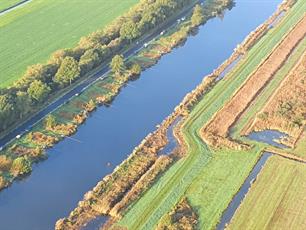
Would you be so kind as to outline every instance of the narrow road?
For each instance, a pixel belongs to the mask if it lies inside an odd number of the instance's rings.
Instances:
[[[94,74],[90,76],[85,80],[74,88],[69,91],[59,98],[54,101],[25,122],[0,139],[0,151],[7,145],[14,140],[17,135],[21,135],[25,133],[30,130],[33,126],[44,118],[48,114],[55,110],[63,104],[70,100],[77,94],[81,93],[88,87],[94,83],[101,78],[105,78],[107,74],[110,70],[108,65],[104,65],[99,71]],[[184,16],[189,13],[192,8],[196,3],[200,3],[205,0],[199,0],[185,10],[176,17],[169,21],[165,23],[161,27],[150,34],[143,38],[137,43],[133,43],[129,49],[123,53],[122,53],[125,59],[132,56],[143,48],[144,44],[149,42],[156,37],[163,31],[176,24],[178,19]]]
[[[11,11],[24,5],[32,1],[33,0],[24,0],[22,1],[21,1],[18,3],[7,8],[0,11],[0,16],[1,16]]]

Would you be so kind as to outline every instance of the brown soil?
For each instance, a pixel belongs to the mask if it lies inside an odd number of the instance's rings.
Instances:
[[[274,75],[283,64],[294,49],[304,37],[306,33],[306,15],[290,32],[273,51],[270,55],[246,81],[232,98],[213,118],[204,128],[202,132],[203,137],[209,144],[216,145],[216,140],[220,138],[227,138],[229,129],[232,126],[242,113],[256,97],[265,86],[273,77]]]
[[[58,116],[67,120],[71,120],[73,118],[74,114],[70,112],[66,111],[60,111],[59,113],[58,111]]]

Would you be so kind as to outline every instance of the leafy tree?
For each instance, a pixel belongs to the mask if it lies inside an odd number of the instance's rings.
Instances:
[[[76,60],[72,57],[68,57],[70,56],[64,58],[54,78],[54,81],[62,86],[64,86],[71,83],[80,76],[80,69]]]
[[[202,7],[198,4],[194,7],[193,16],[192,14],[191,20],[192,26],[198,26],[203,23],[204,19],[203,11]]]
[[[125,68],[124,60],[122,55],[115,55],[112,59],[111,63],[110,64],[111,70],[117,75],[123,74],[122,73]]]
[[[30,97],[37,101],[38,102],[42,102],[49,94],[51,90],[50,87],[46,86],[48,85],[38,80],[34,80],[30,85],[27,91]]]
[[[10,170],[13,175],[16,176],[27,174],[27,173],[31,172],[31,163],[27,157],[25,156],[20,157],[16,158],[13,162]]]
[[[100,61],[98,53],[93,49],[89,49],[91,50],[88,50],[81,56],[79,64],[81,72],[81,74],[84,74],[88,72],[94,68],[99,62]]]
[[[0,95],[0,129],[3,130],[11,123],[14,118],[12,115],[13,114],[15,109],[14,104],[13,104],[9,95],[5,94],[4,95]]]
[[[46,129],[51,129],[57,125],[57,123],[55,117],[53,115],[49,114],[45,119],[45,125]]]
[[[21,118],[26,114],[31,111],[31,99],[27,93],[20,91],[19,90],[16,94],[16,108],[17,108],[19,112],[19,118]]]
[[[120,35],[122,39],[126,39],[131,41],[132,40],[140,36],[140,32],[138,28],[136,23],[131,20],[123,24],[120,30]]]

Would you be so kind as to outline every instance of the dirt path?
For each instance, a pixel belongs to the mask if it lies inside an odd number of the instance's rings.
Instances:
[[[279,69],[283,64],[294,49],[305,36],[306,32],[306,15],[304,15],[300,22],[296,24],[296,25],[277,47],[274,50],[264,63],[263,62],[241,87],[227,104],[218,112],[203,130],[204,139],[207,134],[212,134],[215,136],[227,137],[229,129],[235,122],[243,112],[256,97],[258,94],[273,77],[274,75]]]

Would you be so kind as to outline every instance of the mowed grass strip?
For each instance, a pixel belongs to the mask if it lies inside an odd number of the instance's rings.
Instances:
[[[1,71],[0,76],[0,87],[4,87],[9,85],[17,79],[21,77],[29,65],[45,62],[53,52],[59,49],[73,47],[79,40],[83,36],[102,28],[139,1],[140,0],[113,0],[109,1],[101,0],[89,0],[91,1],[76,0],[72,1],[68,0],[34,0],[24,6],[4,15],[0,16],[0,67]]]
[[[303,14],[303,10],[300,9],[302,1],[299,1],[300,6],[295,6],[295,8],[289,12],[288,20],[284,20],[279,26],[272,30],[262,39],[258,42],[240,63],[235,68],[232,73],[218,83],[196,106],[188,117],[183,126],[182,131],[188,146],[188,151],[187,156],[176,163],[160,178],[154,186],[141,197],[119,222],[118,225],[124,226],[130,229],[154,229],[163,215],[169,212],[174,205],[178,202],[185,193],[189,194],[192,201],[192,205],[199,210],[201,229],[210,229],[217,224],[220,217],[234,195],[239,189],[248,174],[254,165],[260,154],[262,148],[258,147],[248,154],[244,152],[236,152],[231,155],[232,151],[223,152],[211,151],[202,141],[198,133],[201,127],[208,122],[212,115],[218,111],[230,97],[237,90],[250,74],[272,50],[289,30],[289,28],[297,23]],[[202,188],[202,192],[192,193],[198,185],[206,185],[211,187]],[[231,182],[236,179],[235,183],[226,183],[227,176]],[[212,171],[215,168],[224,171]],[[222,188],[218,193],[212,192]],[[206,205],[212,202],[216,205]],[[207,196],[201,199],[201,196]]]
[[[0,12],[7,9],[8,8],[13,6],[23,1],[21,0],[1,0],[0,3]]]
[[[238,210],[236,212],[228,228],[229,229],[262,229],[260,230],[269,229],[292,229],[299,230],[306,229],[306,201],[305,197],[306,191],[306,169],[305,164],[300,163],[277,156],[272,156],[266,163]]]

